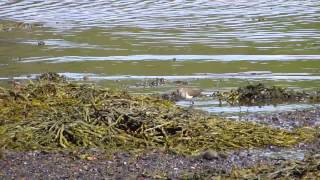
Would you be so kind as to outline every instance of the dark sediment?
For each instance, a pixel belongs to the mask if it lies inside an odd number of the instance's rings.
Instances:
[[[34,179],[42,179],[48,177],[54,179],[68,178],[91,179],[103,179],[107,178],[128,179],[135,179],[139,178],[146,179],[163,179],[169,178],[174,179],[187,178],[192,179],[196,178],[205,179],[217,177],[229,178],[234,179],[248,177],[254,178],[257,175],[261,175],[266,178],[275,177],[300,178],[307,175],[311,178],[319,175],[320,159],[319,150],[320,146],[319,139],[312,144],[299,146],[292,149],[287,149],[272,147],[261,150],[245,150],[230,152],[215,159],[209,160],[200,156],[183,156],[159,150],[150,150],[137,154],[122,152],[107,154],[96,149],[90,149],[72,152],[46,152],[42,151],[22,152],[9,151],[4,153],[4,157],[0,161],[0,177],[3,179],[19,178]],[[297,157],[297,149],[303,150],[303,157]],[[294,152],[291,157],[287,157],[289,152]],[[283,155],[272,156],[270,153]],[[298,175],[296,171],[300,172]]]

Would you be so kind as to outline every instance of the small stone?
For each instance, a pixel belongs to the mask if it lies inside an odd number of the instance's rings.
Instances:
[[[89,76],[83,76],[83,80],[86,81],[88,81],[90,79]]]
[[[202,156],[204,159],[209,160],[219,159],[220,156],[219,155],[216,151],[210,150],[205,151],[202,155]]]
[[[43,41],[38,41],[37,45],[40,46],[44,46],[45,44],[45,42]]]
[[[86,158],[87,160],[92,161],[96,160],[98,159],[94,156],[87,156]]]

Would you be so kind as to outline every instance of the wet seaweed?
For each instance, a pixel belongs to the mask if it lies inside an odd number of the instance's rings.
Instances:
[[[40,81],[47,81],[59,83],[62,82],[67,82],[67,80],[65,76],[57,74],[57,73],[52,72],[48,72],[46,73],[41,74],[35,78],[37,79],[35,80]]]
[[[23,85],[18,89],[1,89],[0,104],[0,137],[6,149],[27,150],[53,150],[89,147],[96,147],[108,150],[116,149],[129,150],[164,147],[173,152],[184,154],[198,154],[209,149],[220,151],[256,147],[262,147],[270,145],[283,146],[291,146],[297,143],[313,139],[315,133],[313,129],[297,129],[291,132],[251,123],[235,122],[208,116],[200,112],[184,109],[177,106],[172,102],[149,96],[133,96],[124,91],[101,88],[91,84],[75,84],[67,82],[64,77],[53,73],[38,76],[36,81]]]
[[[232,90],[227,92],[215,92],[213,96],[217,97],[220,102],[224,101],[232,105],[255,105],[274,104],[290,102],[319,102],[320,98],[320,93],[316,91],[317,92],[308,92],[295,90],[291,90],[286,88],[274,86],[268,87],[261,83],[256,84],[250,84],[246,86],[237,88],[236,90]]]

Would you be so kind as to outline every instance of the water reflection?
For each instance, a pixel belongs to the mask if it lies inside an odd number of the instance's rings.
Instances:
[[[102,57],[80,56],[75,56],[53,57],[35,57],[25,58],[20,61],[23,62],[30,62],[47,61],[55,63],[71,62],[76,61],[198,61],[196,62],[203,61],[286,61],[309,60],[320,60],[320,55],[131,55],[127,56],[116,56]]]
[[[262,80],[293,80],[297,81],[314,80],[320,80],[320,76],[316,76],[309,73],[274,73],[267,71],[255,71],[251,72],[231,73],[216,74],[210,73],[192,75],[178,76],[139,76],[133,75],[103,76],[91,73],[58,73],[68,78],[69,80],[73,81],[78,80],[82,80],[86,77],[93,81],[110,80],[151,80],[159,78],[163,79],[167,81],[175,81],[180,80],[187,81],[207,79],[211,79],[216,80],[221,79],[225,80],[232,79],[255,80],[255,79]],[[32,75],[13,77],[0,77],[0,79],[5,80],[12,78],[19,80],[31,79],[35,79],[39,74],[30,74]]]
[[[1,1],[0,8],[0,18],[28,22],[42,22],[48,27],[54,27],[56,31],[80,29],[89,29],[93,27],[100,27],[108,29],[114,29],[110,32],[115,36],[125,35],[135,39],[145,39],[144,43],[159,43],[149,41],[146,39],[173,44],[180,45],[192,43],[206,44],[212,47],[226,48],[235,47],[249,47],[253,42],[259,44],[273,44],[269,46],[260,46],[260,48],[273,48],[283,46],[282,43],[299,44],[305,42],[317,40],[319,43],[319,8],[320,2],[316,0],[302,1],[295,0],[291,1],[280,0],[264,1],[266,0],[252,1],[222,1],[218,0],[212,1],[144,1],[140,0],[118,1],[83,1],[79,2],[75,1],[55,1],[57,0],[43,1],[29,0],[27,1]]]

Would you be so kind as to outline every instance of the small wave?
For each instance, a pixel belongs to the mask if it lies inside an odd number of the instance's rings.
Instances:
[[[193,75],[169,75],[157,76],[135,75],[110,75],[108,76],[91,73],[69,73],[71,72],[58,73],[65,76],[71,80],[80,80],[87,76],[92,80],[96,81],[107,80],[143,80],[150,79],[163,78],[167,80],[192,80],[215,79],[240,79],[244,80],[248,79],[255,80],[280,80],[295,81],[316,80],[320,80],[320,76],[315,74],[307,73],[274,73],[267,71],[248,71],[250,72],[228,73],[200,73]],[[33,75],[14,77],[16,79],[34,79],[38,74],[31,74]],[[10,78],[4,77],[0,77],[0,79],[5,80]]]
[[[220,61],[224,62],[237,61],[287,61],[310,60],[320,60],[320,55],[130,55],[126,56],[108,56],[104,57],[92,56],[72,56],[50,57],[36,57],[24,58],[19,62],[42,62],[40,61],[46,62],[57,63],[72,62],[95,61]]]

